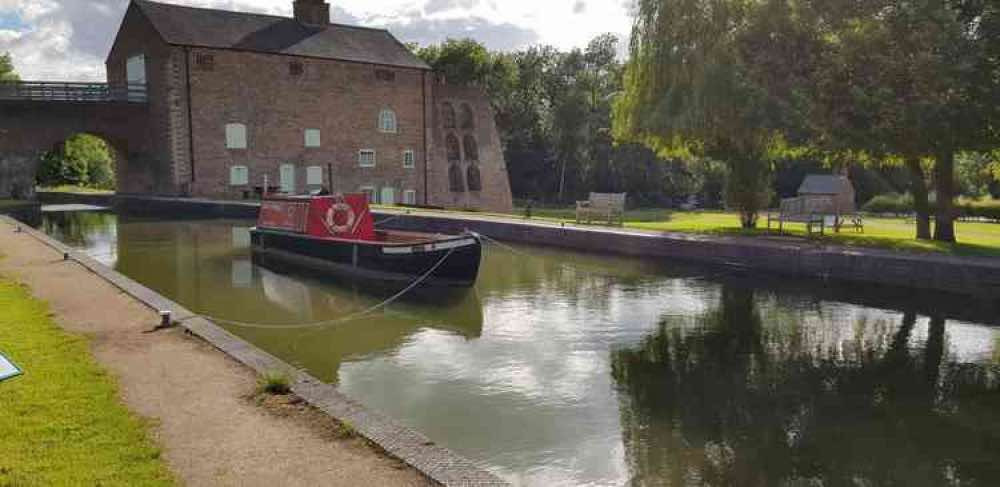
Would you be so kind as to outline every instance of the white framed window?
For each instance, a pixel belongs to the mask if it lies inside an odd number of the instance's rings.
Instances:
[[[359,189],[360,192],[366,195],[367,201],[371,204],[377,203],[376,198],[376,190],[374,186],[361,186]]]
[[[248,167],[244,165],[234,165],[230,167],[230,185],[234,186],[245,185],[249,184],[249,174]]]
[[[321,131],[318,129],[305,129],[304,134],[304,143],[305,147],[311,147],[313,148],[321,146]]]
[[[230,123],[225,126],[226,146],[227,149],[247,149],[247,141],[246,126],[241,123]]]
[[[381,188],[379,199],[379,203],[383,205],[396,205],[395,188],[386,186]]]
[[[403,204],[410,205],[416,205],[416,191],[411,189],[403,190]]]
[[[415,168],[415,154],[413,150],[405,150],[403,153],[403,168]]]
[[[379,113],[378,126],[380,132],[387,133],[397,133],[397,121],[395,112],[389,109],[384,109]]]
[[[363,149],[359,151],[358,159],[360,167],[376,167],[376,154],[375,150],[371,149]]]
[[[306,169],[306,185],[323,185],[323,168],[320,166],[308,166]]]
[[[126,79],[128,84],[133,85],[146,85],[146,80],[145,57],[143,54],[137,54],[126,59]]]

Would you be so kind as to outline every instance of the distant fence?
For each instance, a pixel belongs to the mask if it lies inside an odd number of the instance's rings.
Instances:
[[[0,83],[0,100],[26,100],[49,101],[86,102],[105,102],[112,101],[142,103],[147,102],[147,89],[145,84],[111,85],[103,83],[15,81]]]

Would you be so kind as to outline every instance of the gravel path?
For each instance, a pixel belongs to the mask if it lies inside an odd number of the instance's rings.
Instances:
[[[27,284],[38,298],[49,302],[58,322],[67,330],[90,336],[93,353],[99,362],[118,378],[123,402],[136,413],[151,420],[153,434],[174,474],[183,484],[195,486],[396,485],[428,485],[428,481],[416,471],[373,450],[358,438],[344,438],[336,424],[328,417],[292,400],[254,400],[255,374],[199,340],[187,336],[178,329],[150,332],[159,319],[154,312],[77,264],[63,261],[57,252],[25,233],[15,233],[9,224],[0,222],[0,248],[5,257],[0,260],[0,272]]]

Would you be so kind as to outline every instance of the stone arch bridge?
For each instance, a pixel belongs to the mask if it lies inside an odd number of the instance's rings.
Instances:
[[[31,198],[34,194],[35,178],[41,155],[57,146],[76,133],[89,133],[103,138],[113,150],[119,179],[124,176],[122,172],[142,160],[149,154],[151,136],[145,87],[113,88],[103,83],[70,83],[14,82],[0,84],[0,198]]]

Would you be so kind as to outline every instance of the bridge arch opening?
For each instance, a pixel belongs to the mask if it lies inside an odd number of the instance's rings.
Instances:
[[[117,187],[117,168],[125,163],[125,152],[121,144],[100,132],[74,132],[40,154],[36,176],[36,185],[41,188],[67,187],[72,188],[115,191]]]

